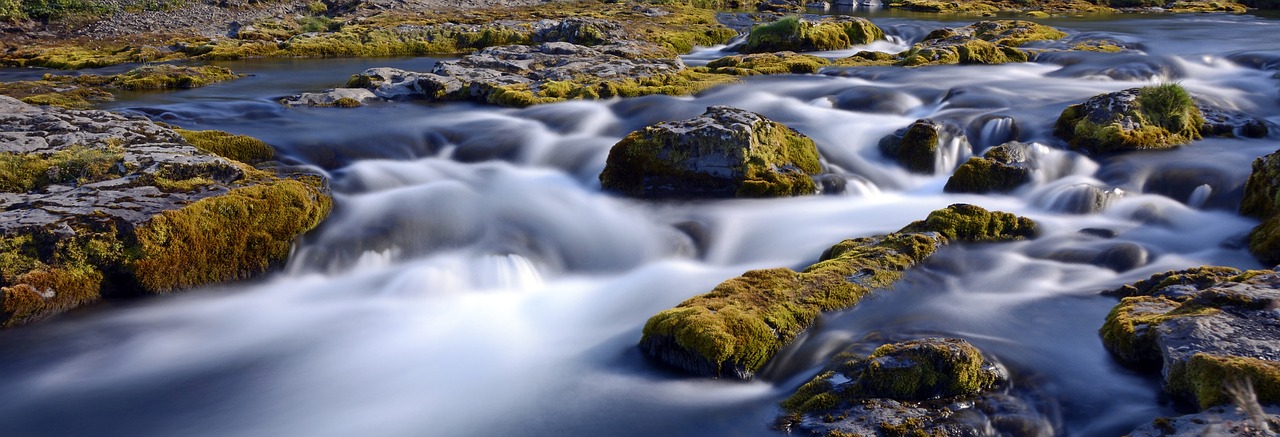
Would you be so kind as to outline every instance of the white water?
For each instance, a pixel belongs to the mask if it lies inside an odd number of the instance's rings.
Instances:
[[[1274,73],[1230,60],[1242,50],[1280,60],[1269,39],[1280,23],[1255,17],[1209,16],[1054,22],[1073,34],[1103,35],[1144,46],[1140,53],[1072,55],[1071,62],[903,69],[852,69],[839,76],[766,76],[692,97],[657,96],[602,102],[574,102],[517,110],[474,106],[395,103],[354,110],[278,108],[270,97],[315,88],[281,76],[338,84],[358,66],[335,71],[329,62],[236,65],[259,75],[191,92],[138,96],[119,105],[187,127],[221,129],[262,136],[300,164],[322,167],[332,178],[337,207],[327,224],[304,238],[286,270],[257,284],[240,284],[116,305],[0,334],[0,433],[7,435],[770,435],[777,402],[819,369],[831,353],[872,334],[894,339],[934,333],[964,337],[992,353],[1053,401],[1061,434],[1116,435],[1173,410],[1158,400],[1158,383],[1115,366],[1095,334],[1113,301],[1095,293],[1164,270],[1206,264],[1259,268],[1239,242],[1255,222],[1233,214],[1251,159],[1275,150],[1276,140],[1207,139],[1173,152],[1141,153],[1095,159],[1062,150],[1050,131],[1060,109],[1099,93],[1173,79],[1217,104],[1280,122]],[[1031,242],[945,249],[895,288],[849,311],[829,314],[805,340],[789,349],[754,383],[703,380],[666,372],[643,358],[634,346],[647,318],[750,268],[805,265],[841,239],[892,231],[956,201],[1027,215],[1041,224],[1042,236]],[[654,203],[604,195],[596,179],[610,146],[628,132],[655,122],[697,116],[708,106],[725,104],[754,110],[814,138],[829,166],[849,182],[845,194],[786,199]],[[976,150],[958,146],[938,167],[946,170],[1008,137],[1034,143],[1039,170],[1033,183],[1009,195],[943,195],[946,176],[914,176],[878,154],[878,139],[924,116],[965,126]],[[1092,187],[1110,193],[1101,212],[1080,211],[1078,197]],[[918,35],[917,22],[878,20],[895,35]],[[1091,227],[1116,233],[1107,239],[1079,232]]]

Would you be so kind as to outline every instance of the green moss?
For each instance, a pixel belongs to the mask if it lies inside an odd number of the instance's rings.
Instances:
[[[1280,151],[1253,160],[1251,173],[1245,184],[1244,193],[1240,208],[1240,213],[1254,218],[1265,219],[1280,215]]]
[[[19,99],[25,103],[36,105],[56,106],[71,109],[89,109],[95,104],[113,100],[114,96],[108,92],[97,88],[70,85],[44,80],[38,81],[28,81],[6,82],[0,83],[0,94]]]
[[[0,326],[11,327],[36,321],[99,300],[105,274],[98,266],[109,265],[122,259],[123,246],[117,238],[114,226],[109,223],[67,223],[78,228],[75,237],[57,237],[47,230],[34,230],[0,238],[0,307],[4,308],[0,318]]]
[[[94,41],[66,41],[47,46],[33,45],[19,48],[0,54],[0,65],[11,67],[40,67],[56,69],[74,69],[95,68],[127,63],[158,62],[182,57],[180,52],[165,52],[155,47],[138,45],[102,43]]]
[[[897,132],[882,139],[879,144],[879,148],[882,154],[893,159],[901,164],[909,171],[922,174],[932,174],[935,170],[935,157],[939,141],[939,125],[931,120],[923,119],[912,122],[900,136]]]
[[[1241,4],[1230,1],[1176,1],[1166,7],[1167,11],[1175,13],[1201,13],[1216,12],[1243,13],[1247,12],[1247,7]]]
[[[1034,228],[1034,222],[1006,213],[989,211],[969,205],[955,205],[929,215],[938,218],[915,223],[894,234],[848,240],[828,249],[820,261],[799,272],[784,268],[750,271],[722,283],[709,292],[692,298],[649,319],[644,328],[640,347],[656,357],[676,355],[695,362],[667,362],[696,372],[709,367],[712,376],[749,376],[762,367],[776,352],[809,326],[820,312],[849,308],[873,290],[887,288],[902,277],[904,271],[933,253],[944,240],[919,232],[951,233],[950,239],[968,241],[997,241],[1027,237],[1026,228]],[[1003,222],[1004,226],[977,226],[993,222]],[[796,400],[793,404],[802,405],[810,401]]]
[[[117,146],[104,149],[88,148],[81,146],[75,146],[50,154],[36,154],[0,153],[0,191],[21,193],[41,189],[50,185],[67,183],[84,184],[106,180],[124,156],[123,148]]]
[[[248,136],[231,134],[226,132],[209,130],[205,131],[194,131],[182,129],[175,129],[181,136],[198,149],[230,159],[251,164],[259,163],[274,158],[274,150],[264,142],[256,138]]]
[[[202,199],[179,210],[164,212],[145,223],[135,231],[138,246],[137,257],[130,262],[130,268],[136,275],[140,285],[151,292],[168,292],[177,289],[252,277],[282,263],[287,256],[294,237],[315,227],[329,212],[332,200],[318,188],[319,181],[285,180],[239,188],[224,195]]]
[[[1055,28],[1024,20],[993,20],[983,21],[970,26],[975,30],[975,38],[1003,46],[1016,47],[1032,41],[1039,41],[1058,40],[1068,35]]]
[[[858,18],[835,21],[826,21],[812,22],[806,21],[797,16],[787,16],[775,22],[754,27],[749,34],[746,43],[739,49],[745,53],[752,53],[786,51],[814,51],[844,49],[857,44],[865,44],[885,38],[883,30],[866,20]]]
[[[324,2],[318,1],[314,1],[306,5],[306,11],[312,15],[319,15],[324,14],[328,11],[328,7]]]
[[[828,371],[819,375],[799,388],[792,396],[781,402],[781,407],[786,411],[792,413],[805,414],[829,409],[836,406],[837,399],[831,392],[834,387],[832,380],[836,373],[832,371]]]
[[[923,341],[911,341],[903,343],[885,345],[875,350],[864,364],[863,374],[859,378],[859,389],[855,396],[871,398],[886,398],[902,400],[923,400],[936,397],[949,397],[973,395],[990,388],[997,382],[996,375],[984,369],[984,359],[977,349],[965,341],[956,339],[930,339]]]
[[[713,73],[743,76],[758,75],[787,74],[813,74],[818,72],[821,68],[831,64],[827,59],[815,56],[798,54],[791,52],[777,52],[775,53],[765,53],[727,56],[708,63],[707,68]]]
[[[930,437],[932,436],[923,429],[925,425],[922,419],[914,417],[908,417],[900,419],[896,424],[889,421],[881,422],[878,426],[879,431],[886,437]]]
[[[1262,404],[1280,404],[1280,362],[1249,357],[1223,356],[1201,353],[1196,353],[1185,364],[1173,366],[1169,374],[1167,388],[1170,393],[1195,403],[1202,409],[1217,405],[1230,403],[1231,399],[1224,389],[1228,383],[1235,381],[1251,384],[1257,397],[1258,402]]]
[[[1249,250],[1258,260],[1267,265],[1276,265],[1280,264],[1280,215],[1266,219],[1249,233]]]
[[[1140,88],[1132,110],[1111,114],[1111,119],[1104,122],[1096,122],[1082,105],[1074,105],[1065,109],[1056,122],[1055,134],[1068,140],[1072,147],[1096,153],[1103,153],[1132,150],[1170,148],[1201,138],[1200,130],[1204,120],[1193,99],[1181,86],[1171,83]],[[1121,122],[1127,119],[1137,125],[1129,126]]]
[[[994,192],[1007,193],[1030,181],[1030,173],[1028,169],[992,158],[992,152],[998,149],[994,149],[983,157],[972,157],[962,164],[948,180],[944,188],[944,192],[953,193],[983,193]]]
[[[1171,319],[1212,314],[1218,310],[1192,303],[1179,303],[1162,297],[1146,296],[1124,297],[1119,304],[1111,310],[1099,332],[1105,347],[1118,361],[1127,366],[1142,369],[1158,368],[1162,357],[1157,349],[1154,327]]]
[[[549,81],[533,87],[527,84],[518,84],[496,87],[488,87],[478,84],[474,93],[469,92],[454,96],[435,96],[444,99],[470,99],[479,98],[486,103],[511,107],[520,107],[578,99],[597,99],[619,97],[633,97],[656,94],[675,95],[691,95],[713,87],[739,81],[731,76],[709,73],[702,69],[686,69],[678,72],[637,78],[607,79],[596,77],[582,77],[569,81]]]
[[[363,106],[364,104],[360,101],[356,99],[347,97],[343,97],[334,101],[332,104],[334,107],[345,108],[354,108]]]
[[[1203,266],[1182,270],[1172,270],[1155,274],[1148,278],[1104,293],[1105,294],[1119,297],[1150,296],[1167,287],[1181,285],[1188,285],[1193,287],[1197,290],[1203,290],[1224,281],[1239,281],[1247,278],[1241,270],[1230,267],[1210,266]]]
[[[889,3],[892,7],[921,12],[948,13],[986,13],[999,11],[1001,9],[988,2],[978,1],[952,1],[930,0],[902,0]]]
[[[1097,40],[1081,41],[1072,46],[1072,50],[1081,51],[1086,51],[1110,53],[1114,53],[1124,51],[1125,48],[1109,41]]]

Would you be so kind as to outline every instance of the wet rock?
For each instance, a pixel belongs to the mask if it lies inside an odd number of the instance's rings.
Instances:
[[[993,20],[978,22],[966,27],[935,30],[910,49],[899,54],[900,65],[911,66],[945,64],[998,64],[1012,62],[1026,62],[1029,58],[1028,53],[1016,47],[1031,41],[1060,39],[1066,34],[1054,28],[1027,21],[1017,20]]]
[[[1118,188],[1109,190],[1087,183],[1057,186],[1045,192],[1035,199],[1035,204],[1053,211],[1075,214],[1091,214],[1104,210],[1114,201],[1124,196],[1124,192]]]
[[[542,20],[534,25],[533,41],[538,43],[545,42],[563,42],[586,46],[594,46],[627,39],[627,33],[619,23],[607,20],[588,18],[568,18],[561,20]]]
[[[1109,314],[1100,332],[1105,346],[1120,363],[1139,369],[1160,369],[1166,392],[1175,398],[1205,408],[1232,401],[1224,389],[1230,384],[1250,384],[1260,402],[1271,405],[1280,402],[1280,318],[1275,314],[1280,305],[1280,274],[1270,271],[1247,271],[1207,287],[1202,284],[1231,271],[1217,268],[1204,268],[1196,270],[1165,273],[1124,289],[1121,293],[1134,295],[1124,298]]]
[[[1218,406],[1199,413],[1173,417],[1159,417],[1127,434],[1130,437],[1185,437],[1218,436],[1260,437],[1274,435],[1280,431],[1280,407],[1271,406],[1267,407],[1257,406],[1248,410],[1234,407]]]
[[[603,188],[629,196],[650,198],[687,197],[771,197],[816,194],[817,188],[813,178],[822,171],[817,149],[812,141],[798,132],[755,113],[726,106],[714,106],[698,117],[688,120],[660,123],[630,134],[611,149],[600,179]]]
[[[430,73],[412,72],[390,68],[372,68],[355,77],[347,86],[364,87],[383,99],[470,100],[506,106],[525,106],[577,98],[603,98],[652,94],[689,94],[714,85],[734,81],[729,77],[689,71],[679,58],[666,57],[662,48],[649,43],[624,41],[590,47],[564,42],[549,42],[534,46],[513,45],[489,47],[456,60],[438,62]]]
[[[863,112],[884,113],[898,115],[904,115],[912,109],[922,105],[919,99],[909,94],[896,90],[884,87],[868,86],[859,86],[842,91],[831,98],[833,106],[840,109]]]
[[[959,167],[949,179],[944,187],[944,192],[957,193],[985,193],[994,192],[1007,193],[1024,184],[1031,181],[1032,164],[1030,163],[1031,153],[1029,145],[1017,142],[1010,142],[990,149],[981,157],[973,157]]]
[[[701,376],[721,378],[750,379],[781,349],[812,324],[821,312],[849,308],[874,290],[887,288],[902,277],[904,270],[915,265],[949,241],[1006,241],[1034,237],[1037,225],[1028,219],[1001,212],[993,212],[971,205],[958,204],[932,213],[924,220],[915,222],[892,234],[846,240],[826,250],[819,261],[799,272],[784,268],[750,271],[722,283],[709,292],[692,298],[671,309],[660,312],[647,321],[638,347],[648,356],[668,366]]]
[[[1135,150],[1172,148],[1200,138],[1204,120],[1194,100],[1182,87],[1176,84],[1164,84],[1155,86],[1136,88],[1095,96],[1080,104],[1070,106],[1063,111],[1056,123],[1055,135],[1067,140],[1072,148],[1094,154],[1121,152]]]
[[[878,146],[882,154],[900,163],[911,172],[923,174],[933,174],[938,168],[947,166],[938,164],[953,152],[944,147],[955,141],[957,152],[966,153],[971,149],[962,128],[949,123],[941,123],[928,119],[922,119],[881,139]]]
[[[321,179],[310,175],[288,180],[215,155],[196,147],[210,138],[218,138],[220,148],[249,156],[264,156],[233,136],[176,131],[141,118],[130,118],[103,111],[73,111],[28,105],[7,97],[0,97],[0,157],[10,164],[0,177],[0,286],[3,307],[0,324],[14,327],[105,298],[146,293],[160,293],[199,285],[249,277],[281,264],[288,254],[292,238],[317,225],[328,212],[330,201]]]
[[[369,102],[380,100],[378,95],[373,92],[363,88],[335,88],[318,93],[303,93],[282,99],[281,103],[287,106],[341,107],[351,107],[362,106]]]
[[[1261,219],[1262,223],[1251,231],[1249,237],[1249,251],[1266,265],[1280,265],[1280,151],[1256,159],[1253,163],[1252,171],[1245,185],[1243,197],[1240,208],[1240,214]]]
[[[1054,424],[1028,400],[1009,394],[1007,371],[966,341],[952,338],[927,338],[918,340],[883,345],[866,357],[847,352],[841,353],[827,370],[799,388],[796,393],[781,404],[788,415],[779,420],[779,425],[788,430],[796,428],[814,435],[923,435],[946,436],[999,435],[1037,436],[1054,434]]]
[[[744,53],[755,53],[785,51],[803,52],[844,49],[856,45],[866,44],[886,38],[883,30],[866,19],[846,16],[828,17],[818,20],[809,20],[796,16],[788,16],[771,23],[753,27],[745,43],[737,49]]]
[[[827,59],[815,56],[798,54],[786,51],[743,55],[734,55],[721,58],[708,63],[707,67],[712,73],[737,75],[742,76],[770,74],[808,74],[817,73],[821,68],[830,64]]]
[[[1232,111],[1220,108],[1200,102],[1197,106],[1203,116],[1204,122],[1201,128],[1202,134],[1214,136],[1229,137],[1261,138],[1266,137],[1270,129],[1266,121],[1259,119],[1237,111]]]

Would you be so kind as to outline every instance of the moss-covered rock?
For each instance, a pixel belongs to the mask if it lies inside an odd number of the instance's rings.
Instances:
[[[992,192],[1007,193],[1022,185],[1031,181],[1030,152],[1026,143],[1010,142],[995,147],[989,150],[981,157],[973,157],[959,167],[949,179],[944,187],[944,192],[955,193],[987,193]]]
[[[1160,369],[1166,391],[1177,399],[1206,408],[1228,402],[1230,397],[1223,392],[1228,383],[1251,383],[1262,403],[1280,403],[1280,331],[1280,321],[1273,316],[1274,308],[1280,305],[1280,275],[1270,271],[1240,271],[1228,268],[1204,267],[1176,272],[1166,272],[1119,290],[1121,294],[1127,294],[1108,316],[1100,332],[1104,345],[1121,364],[1144,370]],[[1209,286],[1215,278],[1224,278]]]
[[[141,67],[116,75],[65,75],[45,74],[41,80],[0,83],[0,94],[16,98],[28,104],[54,106],[70,109],[87,109],[96,104],[115,100],[109,90],[151,90],[198,87],[241,77],[225,67],[211,66],[192,67],[167,65],[154,65]]]
[[[817,56],[798,54],[786,51],[743,55],[734,55],[721,58],[710,62],[706,66],[711,73],[741,76],[781,74],[810,74],[817,73],[821,68],[831,64],[829,60]]]
[[[1247,11],[1247,7],[1239,3],[1229,1],[1176,1],[1165,6],[1169,12],[1180,13],[1203,13],[1214,12],[1243,13]]]
[[[866,19],[855,17],[844,17],[830,18],[818,21],[810,21],[797,16],[788,16],[771,23],[760,25],[753,28],[739,51],[746,53],[755,53],[785,51],[793,51],[800,52],[845,49],[854,45],[865,44],[886,38],[883,30]]]
[[[1188,92],[1179,85],[1169,83],[1158,85],[1131,89],[1095,96],[1083,103],[1067,107],[1056,122],[1055,135],[1067,140],[1072,148],[1098,154],[1147,149],[1160,149],[1178,146],[1200,138],[1204,120],[1195,102]]]
[[[899,163],[913,173],[932,174],[942,167],[939,163],[951,152],[940,147],[957,141],[959,147],[967,151],[970,147],[966,136],[959,127],[948,123],[941,123],[928,119],[921,119],[880,139],[878,146],[881,153]]]
[[[1035,232],[1035,224],[1028,219],[1001,212],[993,212],[971,205],[955,205],[930,214],[928,219],[913,223],[898,233],[847,240],[828,249],[818,262],[799,272],[784,268],[750,271],[720,284],[708,293],[693,297],[673,308],[656,314],[646,323],[639,346],[649,356],[667,365],[702,376],[750,379],[779,350],[807,328],[821,312],[849,308],[873,290],[887,288],[902,277],[904,270],[917,264],[949,241],[1005,241],[1031,237]]]
[[[660,123],[629,134],[611,149],[600,179],[603,188],[629,196],[651,198],[682,197],[772,197],[814,194],[818,191],[813,177],[822,171],[817,149],[813,141],[796,131],[752,112],[725,106],[710,107],[702,116],[687,120]]]
[[[1241,214],[1262,219],[1262,223],[1253,229],[1249,236],[1249,248],[1251,253],[1266,265],[1280,265],[1280,151],[1256,159],[1252,165],[1252,171],[1246,182],[1240,209]]]
[[[964,340],[928,338],[921,340],[881,346],[864,360],[852,365],[851,373],[858,374],[856,387],[851,388],[851,395],[867,398],[889,398],[897,400],[923,400],[938,397],[947,398],[977,394],[994,386],[1005,376],[986,361],[977,349]]]
[[[274,158],[274,149],[261,140],[248,136],[231,134],[226,132],[209,130],[205,131],[196,131],[181,129],[174,129],[193,146],[204,151],[233,160],[250,164],[257,164]]]
[[[7,193],[0,202],[0,324],[7,327],[33,322],[98,300],[155,293],[250,277],[283,264],[294,238],[317,225],[327,214],[332,204],[323,180],[317,176],[300,175],[287,178],[209,153],[214,149],[250,160],[270,159],[270,148],[254,139],[217,132],[178,131],[144,120],[128,118],[102,111],[69,111],[31,106],[0,96],[0,126],[6,133],[6,142],[0,146],[0,184]],[[62,126],[54,133],[45,128],[50,122]]]

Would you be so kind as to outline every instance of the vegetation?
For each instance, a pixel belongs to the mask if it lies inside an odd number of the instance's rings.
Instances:
[[[201,150],[241,162],[254,164],[269,160],[274,157],[274,150],[268,145],[259,139],[248,136],[231,134],[226,132],[209,130],[203,131],[195,131],[180,129],[174,130],[181,135],[191,144]]]
[[[1252,171],[1246,182],[1240,209],[1241,214],[1264,220],[1261,224],[1253,229],[1249,236],[1249,248],[1251,253],[1266,265],[1280,265],[1280,151],[1255,159],[1252,166]]]
[[[33,191],[55,184],[73,183],[78,185],[101,181],[115,177],[114,171],[124,156],[124,148],[117,146],[101,149],[74,146],[46,155],[14,153],[10,152],[0,153],[0,191],[17,193]]]
[[[926,119],[922,119],[914,122],[904,130],[885,137],[879,142],[879,148],[882,154],[900,163],[908,170],[914,173],[925,174],[932,174],[935,170],[935,158],[939,142],[939,131],[942,127],[936,122]]]
[[[649,319],[644,328],[640,346],[650,355],[676,367],[707,376],[749,378],[780,349],[811,324],[820,312],[849,308],[873,290],[886,288],[901,278],[905,269],[920,262],[948,240],[975,241],[1004,241],[1034,236],[1035,224],[1028,219],[1001,212],[993,212],[971,205],[955,205],[930,214],[926,220],[913,223],[899,232],[879,237],[865,237],[842,242],[825,251],[820,261],[799,272],[784,268],[750,271],[722,283],[708,293],[694,297]]]
[[[477,92],[469,91],[455,95],[434,96],[443,99],[468,99],[478,97],[487,103],[503,106],[520,107],[576,99],[597,99],[617,97],[632,97],[655,94],[678,95],[690,95],[717,86],[737,81],[734,77],[709,73],[704,69],[686,69],[675,73],[660,74],[647,77],[614,79],[608,80],[597,77],[584,77],[571,81],[549,81],[535,87],[523,84],[494,87],[479,86]]]
[[[859,44],[865,44],[885,38],[884,32],[869,21],[861,18],[849,18],[841,20],[812,22],[804,20],[797,16],[788,16],[772,23],[757,26],[752,29],[745,44],[739,50],[745,53],[752,53],[786,51],[816,51],[842,49]]]
[[[1131,150],[1168,148],[1178,146],[1200,138],[1204,120],[1194,100],[1186,90],[1173,82],[1114,94],[1096,96],[1085,103],[1067,107],[1056,122],[1055,134],[1066,139],[1073,148],[1081,149],[1094,153],[1105,153]],[[1116,95],[1136,93],[1134,100],[1130,104],[1112,105],[1106,101],[1121,98]]]
[[[1168,389],[1171,394],[1194,402],[1202,409],[1231,402],[1231,398],[1226,391],[1227,385],[1235,381],[1251,384],[1260,404],[1280,404],[1280,362],[1252,357],[1230,356],[1196,353],[1184,364],[1174,366],[1170,371]]]
[[[817,56],[798,54],[791,52],[771,52],[755,54],[727,56],[713,61],[706,66],[711,73],[741,76],[783,74],[816,74],[821,68],[832,64],[829,60]]]
[[[56,106],[71,109],[89,109],[95,104],[114,100],[114,96],[109,92],[96,88],[71,85],[44,80],[32,81],[0,82],[0,94],[15,98],[25,103],[36,105]]]
[[[84,86],[131,90],[188,89],[239,78],[241,76],[224,67],[208,65],[198,66],[180,66],[165,64],[141,66],[121,74],[107,76],[87,74],[74,76],[46,74],[42,80],[59,83],[70,83]]]

